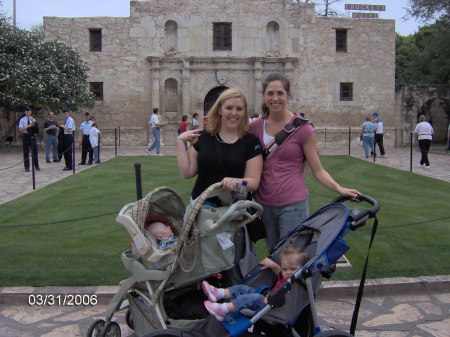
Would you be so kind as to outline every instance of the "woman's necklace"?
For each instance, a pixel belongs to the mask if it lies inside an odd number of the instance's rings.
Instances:
[[[234,137],[227,140],[222,138],[217,132],[215,135],[216,140],[221,143],[226,144],[232,144],[236,142],[239,138],[238,136],[232,136]]]

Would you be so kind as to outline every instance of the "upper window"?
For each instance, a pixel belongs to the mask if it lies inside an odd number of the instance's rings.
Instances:
[[[90,92],[94,94],[94,97],[95,101],[103,101],[103,82],[90,82]]]
[[[336,29],[336,51],[339,52],[347,52],[347,30],[345,29]]]
[[[100,29],[89,29],[90,47],[90,51],[93,52],[101,52],[102,50],[102,30]]]
[[[224,22],[218,23],[213,23],[213,51],[232,51],[232,23]]]
[[[341,82],[340,85],[340,101],[353,101],[353,83],[349,82]]]

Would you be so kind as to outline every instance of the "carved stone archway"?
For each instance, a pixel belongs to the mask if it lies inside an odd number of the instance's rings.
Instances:
[[[410,135],[418,121],[419,115],[424,114],[433,125],[435,132],[433,142],[441,143],[446,141],[448,126],[450,122],[450,85],[421,85],[405,85],[398,88],[396,96],[398,104],[400,105],[400,112],[401,124],[403,129],[402,136],[402,143],[405,144],[409,143]]]

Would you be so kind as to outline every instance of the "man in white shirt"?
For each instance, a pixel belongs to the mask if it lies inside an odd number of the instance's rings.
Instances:
[[[383,143],[384,125],[382,121],[379,117],[379,116],[378,112],[374,112],[373,114],[375,130],[375,138],[374,151],[375,151],[377,143],[380,151],[381,158],[385,156],[385,152]]]
[[[150,119],[149,124],[151,124],[153,139],[154,139],[153,143],[146,149],[146,151],[149,155],[153,149],[156,148],[156,154],[160,156],[164,156],[163,155],[160,151],[160,129],[165,123],[160,122],[159,120],[158,113],[159,109],[157,108],[153,108],[153,113]]]
[[[90,118],[90,113],[86,111],[85,116],[85,121],[83,121],[80,125],[80,130],[82,133],[82,150],[81,161],[78,165],[85,165],[86,163],[87,156],[89,153],[89,157],[87,165],[92,165],[93,159],[93,151],[90,142],[89,138],[90,134],[90,130],[93,123]]]
[[[73,136],[73,132],[75,129],[75,123],[72,117],[70,117],[70,110],[64,107],[63,112],[65,123],[59,126],[64,129],[63,153],[66,166],[62,170],[72,170],[72,152]]]
[[[431,167],[429,161],[428,157],[428,153],[431,143],[432,137],[434,133],[433,127],[426,120],[426,115],[419,115],[419,123],[415,126],[414,134],[418,136],[419,145],[421,152],[422,158],[421,156],[420,165],[428,169]]]
[[[26,106],[24,109],[25,116],[24,116],[19,120],[18,127],[19,131],[21,131],[23,135],[22,144],[23,142],[23,149],[24,167],[26,172],[30,172],[29,153],[31,147],[32,153],[32,159],[34,166],[37,171],[40,171],[38,160],[37,146],[35,137],[36,123],[35,119],[31,116],[32,112],[30,107]]]

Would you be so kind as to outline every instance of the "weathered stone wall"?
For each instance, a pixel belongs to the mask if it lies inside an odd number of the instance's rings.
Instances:
[[[96,117],[100,128],[146,128],[153,107],[160,107],[162,120],[169,121],[163,133],[163,143],[171,144],[176,136],[177,124],[183,114],[203,113],[205,98],[211,90],[219,86],[238,87],[247,95],[250,112],[261,110],[261,81],[269,72],[283,71],[292,82],[292,97],[289,108],[293,111],[303,111],[317,126],[358,127],[367,115],[379,110],[387,126],[395,127],[394,99],[395,33],[393,20],[330,18],[315,17],[314,4],[293,2],[282,0],[232,0],[225,2],[218,0],[150,0],[130,2],[130,17],[126,18],[44,18],[45,39],[57,39],[73,46],[90,67],[88,82],[104,82],[104,100],[97,103],[91,111]],[[232,51],[213,51],[213,22],[232,22]],[[102,52],[89,52],[89,28],[102,28]],[[335,28],[348,29],[348,53],[337,53],[335,46]],[[354,101],[340,102],[339,97],[339,82],[354,82]],[[167,21],[175,21],[177,28],[176,43],[166,37],[165,27]],[[127,140],[122,136],[122,142],[146,144],[147,140],[130,136]],[[279,32],[269,35],[267,28],[271,21],[279,25]],[[176,45],[168,49],[168,40]],[[174,86],[167,88],[169,82]]]

